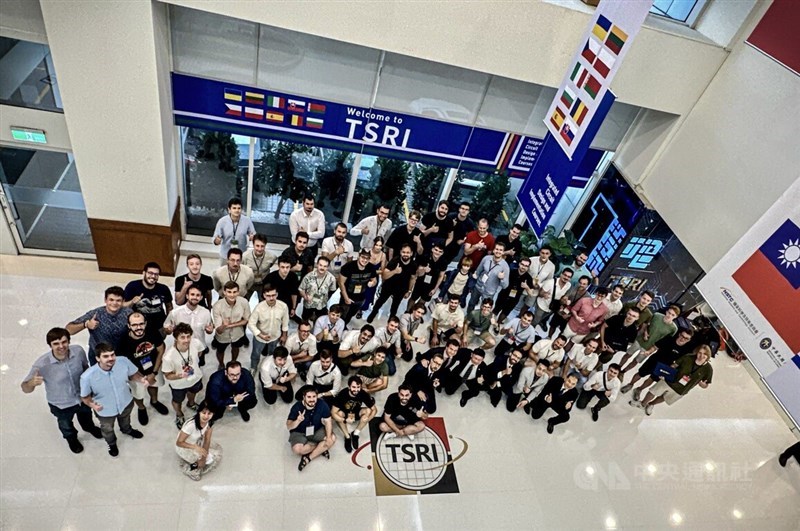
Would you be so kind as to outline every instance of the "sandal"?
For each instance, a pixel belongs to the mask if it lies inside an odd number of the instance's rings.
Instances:
[[[311,454],[306,454],[302,456],[300,461],[298,465],[298,471],[302,471],[310,462],[311,460],[309,456]]]
[[[325,451],[321,453],[322,456],[329,460],[330,458],[330,454],[328,450]]]

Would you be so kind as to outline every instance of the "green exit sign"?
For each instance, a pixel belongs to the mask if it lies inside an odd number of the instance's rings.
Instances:
[[[17,141],[45,144],[47,143],[46,135],[44,130],[31,129],[11,126],[12,138]]]

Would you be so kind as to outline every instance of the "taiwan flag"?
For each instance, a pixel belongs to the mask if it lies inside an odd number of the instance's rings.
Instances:
[[[798,308],[800,308],[800,228],[790,220],[786,220],[732,276],[770,324],[794,353],[800,352],[800,322],[798,318]]]

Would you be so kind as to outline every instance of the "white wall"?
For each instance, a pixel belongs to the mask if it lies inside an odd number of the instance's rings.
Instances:
[[[47,43],[46,31],[40,7],[38,0],[1,0],[0,5],[0,35],[11,38],[41,43]]]
[[[798,177],[800,169],[800,110],[796,104],[800,93],[800,78],[744,43],[741,36],[727,61],[642,180],[641,187],[646,198],[659,212],[705,271],[713,266],[749,228]],[[747,36],[767,6],[760,5],[742,35]]]
[[[167,182],[175,176],[168,174],[167,168],[174,165],[174,152],[166,149],[172,142],[169,114],[164,108],[169,81],[159,57],[169,50],[163,50],[164,28],[156,28],[155,23],[165,25],[165,17],[154,17],[152,2],[142,0],[108,3],[88,0],[42,0],[41,5],[60,88],[88,217],[162,225],[169,225],[172,213]]]
[[[709,0],[707,6],[695,25],[695,29],[702,34],[721,46],[728,47],[751,12],[757,4],[757,0]],[[764,0],[759,0],[762,5],[768,2]]]
[[[11,230],[8,224],[6,216],[0,211],[0,254],[15,255],[19,254],[17,247],[12,235]]]
[[[241,0],[164,0],[169,3],[317,35],[552,87],[558,86],[591,16],[591,9],[578,10],[539,1],[519,2],[482,1],[478,2],[412,2],[404,0],[366,0],[355,2],[332,2],[321,0],[310,0],[300,3],[287,0],[260,2]],[[728,53],[697,33],[694,39],[647,27],[638,36],[613,84],[614,91],[622,102],[675,114],[687,112],[698,98]]]

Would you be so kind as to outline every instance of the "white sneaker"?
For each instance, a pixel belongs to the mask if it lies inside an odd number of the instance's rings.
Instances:
[[[630,400],[629,403],[632,407],[635,407],[639,409],[643,409],[644,406],[641,403],[641,402],[634,400]]]
[[[393,432],[389,432],[384,434],[384,439],[392,439],[397,437],[397,435]]]
[[[406,436],[408,437],[407,438],[412,441],[415,439],[415,435],[414,434],[410,434]]]
[[[654,407],[653,404],[648,404],[645,408],[645,412],[647,416],[651,415]]]

